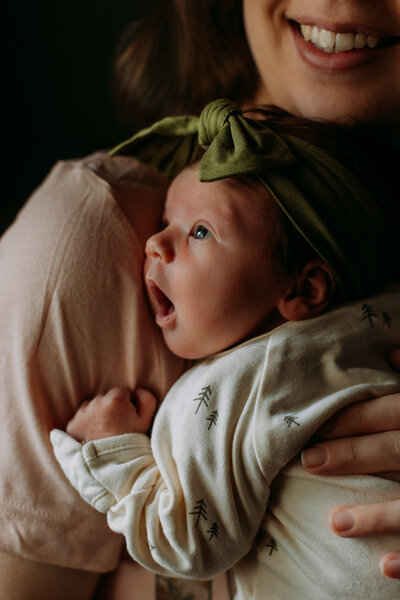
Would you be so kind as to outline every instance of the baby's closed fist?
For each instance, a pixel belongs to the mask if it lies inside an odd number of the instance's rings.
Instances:
[[[149,428],[157,406],[157,402],[155,396],[147,390],[138,387],[134,394],[127,388],[118,387],[110,389],[106,394],[97,396],[93,399],[84,402],[67,425],[66,432],[79,441],[88,441],[129,433],[146,433]]]

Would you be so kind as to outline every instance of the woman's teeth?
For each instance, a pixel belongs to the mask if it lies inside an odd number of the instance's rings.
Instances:
[[[361,32],[355,33],[337,33],[329,30],[321,29],[316,26],[308,25],[300,25],[300,30],[303,37],[307,41],[309,41],[319,49],[328,53],[337,53],[357,49],[361,49],[366,47],[370,48],[374,48],[378,45],[379,38],[372,35],[367,35]]]

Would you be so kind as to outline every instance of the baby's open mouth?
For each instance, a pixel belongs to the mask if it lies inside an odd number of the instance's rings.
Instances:
[[[153,311],[157,322],[158,323],[166,321],[175,311],[175,308],[173,304],[163,291],[152,281],[150,281],[148,286],[151,295]]]
[[[310,43],[320,50],[327,53],[333,53],[346,52],[352,50],[366,50],[394,45],[400,41],[400,36],[385,36],[379,37],[375,35],[370,35],[363,32],[336,32],[323,29],[311,24],[301,24],[295,21],[291,21],[291,25],[299,32],[305,41]]]

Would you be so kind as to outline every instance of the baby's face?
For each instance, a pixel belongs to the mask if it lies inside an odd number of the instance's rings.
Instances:
[[[168,193],[164,215],[165,228],[147,241],[146,249],[145,280],[150,303],[157,323],[162,330],[165,341],[172,352],[186,358],[200,358],[220,351],[254,334],[271,329],[283,321],[276,308],[285,284],[279,272],[273,252],[278,238],[278,207],[262,184],[232,179],[203,183],[198,181],[198,168],[193,166],[184,170],[172,183]]]

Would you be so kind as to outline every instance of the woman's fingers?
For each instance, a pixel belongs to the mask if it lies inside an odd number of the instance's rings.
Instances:
[[[387,576],[396,579],[400,579],[400,552],[394,552],[387,555],[382,558],[380,562],[380,568],[382,573]]]
[[[332,512],[330,516],[330,522],[332,530],[338,535],[342,537],[360,537],[393,534],[395,535],[400,534],[400,499],[379,503],[336,507]]]
[[[302,456],[303,465],[312,474],[355,474],[391,471],[400,471],[400,394],[397,393],[352,405],[339,412],[322,427],[318,434],[324,441],[303,451]],[[331,512],[330,521],[332,530],[342,537],[353,537],[372,536],[389,534],[400,535],[400,499],[381,503],[338,507]],[[400,552],[394,552],[383,557],[380,563],[381,572],[388,577],[400,579]],[[400,371],[400,348],[389,350],[388,358],[394,369]]]
[[[373,504],[346,506],[341,506],[334,509],[330,516],[330,522],[333,532],[342,537],[358,537],[384,535],[390,534],[395,535],[400,535],[400,499],[379,503]],[[400,580],[400,552],[393,552],[383,557],[380,562],[380,568],[382,573],[386,576]]]
[[[338,412],[328,421],[324,425],[316,434],[325,439],[339,438],[356,435],[365,435],[371,433],[376,433],[390,431],[400,428],[400,392],[389,395],[354,404],[347,407]]]
[[[357,474],[393,471],[400,471],[400,429],[372,435],[330,440],[303,450],[301,457],[303,465],[309,473],[328,475]]]

